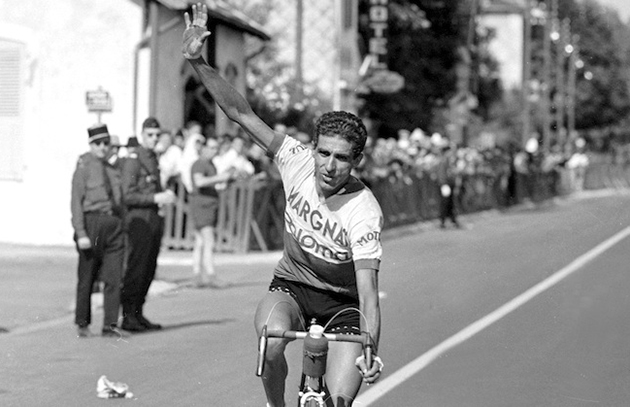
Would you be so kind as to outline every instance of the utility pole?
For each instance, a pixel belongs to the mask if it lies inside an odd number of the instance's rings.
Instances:
[[[303,27],[304,11],[303,0],[297,0],[296,5],[296,38],[295,61],[295,88],[292,95],[292,99],[293,104],[303,101]]]
[[[361,57],[358,46],[359,42],[358,26],[359,0],[334,0],[335,12],[335,21],[336,33],[335,38],[336,56],[334,66],[335,73],[333,87],[334,92],[333,105],[333,110],[343,110],[356,113],[359,109],[357,96],[355,91],[369,68],[366,64],[364,73],[361,69]]]
[[[157,115],[157,97],[159,66],[159,44],[158,40],[159,32],[159,5],[156,1],[152,1],[149,6],[149,17],[151,30],[150,47],[150,70],[149,103],[149,115],[153,116]]]
[[[546,152],[550,146],[551,130],[550,94],[551,86],[551,64],[552,60],[551,49],[551,40],[552,26],[556,17],[557,4],[557,0],[551,0],[551,7],[546,7],[547,12],[544,29],[543,48],[543,73],[542,96],[541,102],[542,116],[542,142],[543,148]],[[548,6],[548,0],[545,0],[545,5]]]
[[[479,14],[479,0],[470,0],[470,12],[469,17],[465,51],[462,55],[468,55],[461,62],[465,67],[466,72],[461,79],[466,81],[463,85],[463,89],[459,89],[464,95],[463,103],[465,107],[465,120],[461,128],[461,143],[463,147],[467,147],[470,140],[470,108],[467,103],[471,95],[477,96],[478,90],[478,79],[477,72],[478,66],[476,46],[477,19]]]
[[[559,36],[556,45],[556,57],[557,61],[556,68],[556,99],[555,103],[556,111],[556,140],[559,144],[563,144],[566,138],[565,117],[565,110],[566,88],[565,78],[566,62],[566,48],[569,43],[570,20],[564,19],[559,27]]]
[[[532,31],[532,14],[531,0],[526,0],[525,5],[523,19],[523,51],[522,74],[522,99],[523,107],[521,144],[524,146],[528,139],[531,131],[530,92],[531,66],[532,43],[531,39]]]
[[[579,61],[579,49],[578,44],[579,36],[574,34],[571,38],[571,52],[569,56],[568,74],[567,105],[567,142],[572,142],[574,138],[575,126],[575,107],[576,85],[576,72]]]

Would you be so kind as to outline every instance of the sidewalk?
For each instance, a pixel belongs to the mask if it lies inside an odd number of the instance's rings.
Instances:
[[[25,257],[48,257],[76,259],[77,255],[75,247],[71,245],[63,246],[43,246],[16,244],[0,242],[0,259],[5,259]],[[277,261],[281,256],[282,251],[271,251],[267,252],[233,253],[215,253],[215,262],[217,265],[242,264],[252,264],[258,262]],[[191,251],[179,250],[172,250],[162,249],[158,261],[158,266],[192,266]]]
[[[0,243],[0,328],[0,334],[37,330],[61,323],[72,326],[76,283],[77,252],[73,246],[33,246],[5,243]],[[156,277],[150,288],[149,297],[161,296],[177,290],[190,288],[192,273],[192,253],[188,251],[177,251],[163,250],[159,256]],[[275,252],[239,254],[217,253],[215,262],[219,275],[229,282],[241,284],[249,279],[258,279],[256,269],[271,270],[281,256],[281,252]],[[102,304],[102,295],[97,293],[92,296],[93,311],[100,311]]]
[[[16,261],[23,262],[28,259],[35,260],[55,259],[57,261],[66,261],[71,263],[74,269],[77,258],[76,248],[70,245],[64,246],[35,246],[0,242],[0,261]],[[174,250],[162,249],[158,258],[158,267],[156,279],[171,282],[180,282],[191,277],[192,257],[192,252],[184,250]],[[270,251],[268,252],[234,253],[215,253],[215,264],[218,268],[231,266],[276,263],[282,256],[282,251]]]

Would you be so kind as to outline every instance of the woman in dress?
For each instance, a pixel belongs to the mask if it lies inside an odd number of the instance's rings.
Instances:
[[[215,230],[219,201],[219,196],[216,188],[216,184],[228,182],[233,179],[233,171],[218,174],[212,160],[219,152],[219,141],[213,138],[208,138],[200,153],[200,158],[193,163],[190,171],[192,188],[189,197],[189,208],[194,231],[195,241],[193,249],[193,276],[197,287],[221,288],[225,285],[217,278],[214,266],[214,255]]]

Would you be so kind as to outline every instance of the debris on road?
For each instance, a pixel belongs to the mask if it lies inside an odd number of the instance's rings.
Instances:
[[[117,382],[113,382],[107,379],[108,378],[104,375],[98,379],[97,384],[97,397],[102,398],[133,398],[133,393],[128,391],[128,385],[124,383]]]

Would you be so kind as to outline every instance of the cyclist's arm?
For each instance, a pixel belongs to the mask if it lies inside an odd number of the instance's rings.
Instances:
[[[198,74],[201,81],[214,100],[230,119],[236,122],[262,147],[268,150],[275,136],[274,131],[268,126],[252,111],[251,107],[244,97],[237,92],[231,85],[222,78],[216,70],[209,66],[202,56],[205,40],[211,35],[207,28],[208,14],[206,5],[201,3],[192,4],[192,13],[185,12],[184,19],[187,26],[183,34],[183,54]]]
[[[375,350],[378,349],[380,334],[381,316],[378,292],[378,271],[374,269],[366,269],[356,269],[356,277],[358,293],[359,297],[360,309],[367,321],[361,318],[361,331],[369,331],[374,342]],[[372,368],[366,373],[364,371],[364,379],[368,382],[374,382],[378,377],[380,372],[378,364],[373,364]]]
[[[201,81],[214,100],[226,115],[232,120],[237,123],[251,136],[254,141],[266,150],[268,150],[276,134],[273,130],[254,113],[246,99],[240,94],[227,82],[223,79],[215,69],[208,65],[206,61],[201,57],[194,59],[188,61],[198,74]]]

